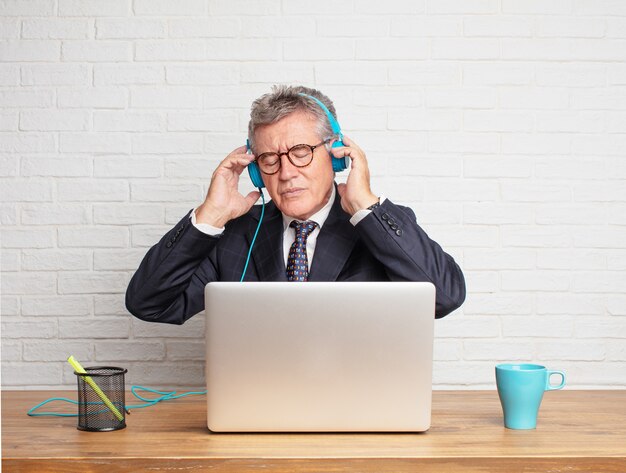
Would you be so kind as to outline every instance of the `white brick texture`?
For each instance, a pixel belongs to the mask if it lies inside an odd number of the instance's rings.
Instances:
[[[0,5],[0,243],[3,387],[72,388],[76,380],[64,361],[71,352],[85,364],[116,364],[130,369],[129,383],[166,387],[203,385],[204,317],[200,314],[182,326],[151,324],[131,318],[123,304],[126,285],[146,251],[205,196],[213,170],[228,152],[244,143],[251,102],[279,82],[317,87],[334,100],[342,127],[367,153],[374,192],[414,209],[420,226],[456,258],[466,274],[468,294],[463,308],[436,323],[434,384],[446,388],[494,388],[493,365],[506,361],[536,362],[568,371],[569,385],[576,388],[626,388],[626,119],[626,4],[617,1],[565,0],[355,0],[346,2],[289,0],[1,0]],[[240,183],[244,194],[252,189],[245,174]]]

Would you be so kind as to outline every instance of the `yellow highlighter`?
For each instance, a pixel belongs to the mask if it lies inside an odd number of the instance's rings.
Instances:
[[[93,380],[90,376],[83,376],[84,381],[88,383],[93,390],[103,402],[106,406],[115,416],[121,423],[124,419],[123,416],[104,393],[100,388]],[[69,356],[68,361],[74,369],[76,373],[86,374],[85,370],[80,364],[73,356]]]

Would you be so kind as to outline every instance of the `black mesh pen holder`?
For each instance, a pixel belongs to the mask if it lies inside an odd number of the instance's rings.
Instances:
[[[78,421],[77,428],[80,430],[98,432],[119,430],[126,427],[125,418],[125,380],[124,376],[128,370],[116,367],[86,367],[84,373],[73,372],[77,376],[78,390]]]

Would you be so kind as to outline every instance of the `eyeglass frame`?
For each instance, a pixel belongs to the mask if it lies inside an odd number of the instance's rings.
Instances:
[[[266,175],[273,175],[279,172],[282,167],[282,161],[281,156],[286,155],[290,163],[294,166],[298,168],[303,168],[308,166],[312,163],[314,156],[314,151],[322,145],[326,145],[330,142],[332,138],[328,138],[321,142],[316,145],[311,145],[304,143],[297,144],[291,147],[285,152],[281,153],[275,152],[267,152],[262,154],[255,158],[255,162],[262,173]],[[294,163],[289,154],[293,149],[300,146],[307,146],[311,151],[311,159],[307,164],[303,165],[298,165]],[[276,155],[278,159],[278,168],[273,172],[269,173],[263,170],[260,164],[259,160],[266,155]]]

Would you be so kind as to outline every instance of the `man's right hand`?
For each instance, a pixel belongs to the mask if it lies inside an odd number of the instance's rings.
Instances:
[[[244,197],[238,190],[239,177],[248,165],[255,159],[255,155],[246,153],[246,145],[232,151],[218,166],[213,173],[209,189],[204,202],[196,211],[196,222],[208,224],[219,228],[224,227],[227,222],[244,214],[253,206],[260,196],[259,191],[253,191]]]

